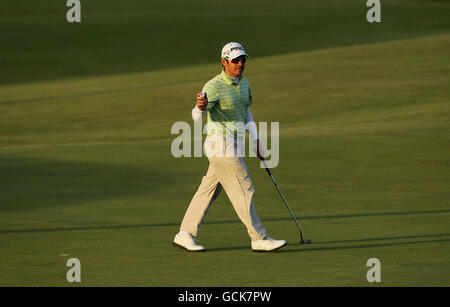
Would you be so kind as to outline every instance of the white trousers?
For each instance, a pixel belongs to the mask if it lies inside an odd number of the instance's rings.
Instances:
[[[235,157],[223,156],[218,157],[207,153],[210,164],[207,172],[203,179],[188,208],[183,219],[180,229],[189,233],[195,238],[198,234],[199,228],[208,210],[223,189],[226,193],[232,204],[238,216],[246,227],[251,240],[259,240],[265,237],[266,231],[256,213],[255,206],[253,201],[254,187],[247,168],[242,157],[234,156]],[[205,147],[212,141],[217,142],[218,136],[210,136],[209,134],[205,142]]]

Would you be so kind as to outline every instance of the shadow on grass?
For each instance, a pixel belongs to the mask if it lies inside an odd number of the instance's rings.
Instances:
[[[436,238],[450,236],[450,232],[445,234],[433,234],[409,236],[386,237],[380,238],[373,238],[349,240],[341,241],[315,242],[309,245],[289,244],[284,248],[273,252],[269,252],[270,254],[277,253],[308,252],[321,251],[340,250],[353,249],[374,248],[394,246],[412,245],[445,242],[450,242],[450,238],[446,239],[438,239]],[[404,242],[391,242],[375,243],[356,245],[333,246],[313,247],[321,244],[327,244],[351,242],[385,241],[403,239],[418,239],[420,238],[434,238],[431,240],[410,241]],[[237,251],[238,250],[251,250],[250,244],[246,246],[234,246],[211,248],[206,249],[205,252]],[[257,254],[267,254],[265,253],[254,253]]]
[[[302,245],[297,245],[300,247],[297,249],[293,249],[279,250],[278,252],[282,253],[299,252],[326,251],[335,250],[356,249],[373,248],[394,246],[411,245],[424,244],[444,242],[450,242],[450,238],[448,239],[422,240],[420,241],[396,242],[379,243],[369,244],[353,245],[337,246],[317,247],[319,248],[314,247],[310,248],[302,248]],[[435,235],[426,235],[422,237],[431,237],[435,236],[437,237],[444,236],[449,236],[450,234],[439,234]],[[382,240],[380,239],[365,239],[362,241],[377,240]],[[409,236],[406,236],[405,239],[409,238]],[[314,242],[313,244],[308,246],[314,246]]]
[[[434,234],[410,236],[401,236],[393,237],[375,238],[359,239],[353,240],[321,242],[315,242],[309,245],[289,244],[287,247],[270,253],[281,253],[304,252],[324,251],[337,250],[353,249],[374,248],[394,246],[410,245],[434,243],[445,242],[450,242],[450,238],[446,239],[436,239],[440,237],[450,236],[450,232],[446,234]],[[337,243],[354,242],[385,241],[403,239],[417,239],[420,238],[435,238],[431,240],[426,240],[402,242],[391,242],[375,243],[356,245],[333,246],[313,247],[319,244],[328,244]],[[206,252],[210,252],[229,251],[250,249],[250,246],[238,246],[234,247],[224,247],[207,249]],[[260,252],[255,254],[261,254]]]
[[[138,168],[100,163],[73,161],[62,161],[46,159],[15,157],[0,155],[0,211],[16,211],[47,207],[62,207],[68,204],[75,204],[87,201],[109,199],[142,193],[147,193],[152,190],[162,188],[172,181],[169,173],[159,170]]]
[[[45,228],[23,229],[0,230],[0,234],[5,233],[15,233],[38,232],[76,231],[91,230],[125,229],[142,228],[174,227],[178,227],[182,221],[177,222],[147,224],[116,225],[92,226],[68,227]],[[347,218],[370,217],[384,216],[407,215],[432,214],[449,213],[449,209],[445,209],[441,210],[416,211],[394,212],[366,213],[347,215],[329,215],[319,216],[303,217],[302,220],[317,219],[334,219]],[[211,221],[206,221],[202,224],[207,224],[211,225],[218,224],[227,224],[242,223],[237,219],[235,220]],[[289,221],[291,218],[274,218],[270,219],[264,219],[263,222],[268,222]],[[350,241],[330,241],[328,242],[321,242],[320,244],[328,243],[326,244],[352,242]],[[383,240],[386,238],[381,238],[377,240]],[[391,240],[396,238],[387,238]],[[370,241],[375,239],[366,239]],[[361,240],[353,240],[357,242]],[[317,244],[320,242],[313,242]]]

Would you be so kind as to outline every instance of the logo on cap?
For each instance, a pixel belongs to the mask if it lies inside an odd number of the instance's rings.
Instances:
[[[222,57],[226,57],[226,58],[230,57],[230,59],[233,59],[241,55],[244,55],[249,56],[245,53],[244,49],[239,43],[235,42],[232,42],[225,45],[222,50]]]

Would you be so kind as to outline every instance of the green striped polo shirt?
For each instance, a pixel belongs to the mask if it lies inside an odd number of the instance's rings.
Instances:
[[[223,134],[244,135],[243,125],[245,124],[246,109],[252,104],[252,96],[250,87],[248,81],[245,77],[241,76],[235,84],[232,78],[227,75],[223,69],[221,73],[206,83],[201,92],[206,92],[208,101],[207,109],[207,124],[206,129],[208,134]]]

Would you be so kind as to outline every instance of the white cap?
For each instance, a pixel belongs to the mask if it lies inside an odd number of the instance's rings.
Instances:
[[[241,44],[240,44],[236,42],[231,42],[227,44],[222,48],[222,50],[221,57],[230,60],[232,60],[242,55],[249,56],[245,53],[244,49]]]

